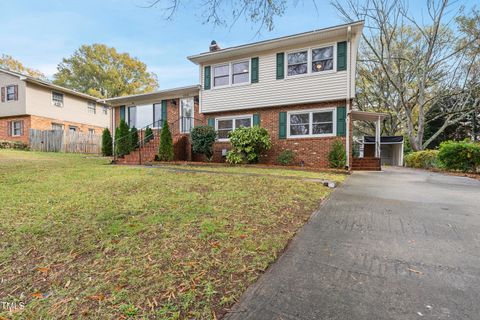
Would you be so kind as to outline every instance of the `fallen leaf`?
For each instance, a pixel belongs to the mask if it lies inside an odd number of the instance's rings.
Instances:
[[[35,269],[39,272],[46,274],[49,272],[50,268],[46,267],[38,267]]]
[[[103,301],[105,298],[106,297],[102,294],[98,294],[100,295],[93,295],[85,297],[89,300],[96,301]]]
[[[33,293],[32,296],[33,297],[40,299],[43,298],[43,294],[39,292],[35,293]]]

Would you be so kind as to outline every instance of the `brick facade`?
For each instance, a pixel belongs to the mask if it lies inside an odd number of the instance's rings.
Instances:
[[[29,129],[46,130],[52,130],[52,123],[63,125],[64,130],[68,130],[70,126],[75,126],[80,132],[87,133],[89,132],[89,129],[93,129],[95,134],[101,135],[104,128],[101,127],[72,122],[48,118],[30,115],[23,115],[25,116],[4,117],[0,119],[0,140],[15,141],[19,141],[28,144],[29,134]],[[11,121],[18,121],[23,120],[23,131],[21,136],[9,136],[8,123]]]

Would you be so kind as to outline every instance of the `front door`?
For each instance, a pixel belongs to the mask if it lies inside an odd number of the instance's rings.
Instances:
[[[194,124],[194,99],[195,98],[192,97],[188,98],[184,98],[180,99],[180,132],[183,133],[190,133],[190,131]]]

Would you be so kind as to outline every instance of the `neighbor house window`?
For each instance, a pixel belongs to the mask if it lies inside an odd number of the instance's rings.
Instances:
[[[242,62],[237,62],[232,64],[232,84],[236,84],[249,82],[249,61],[244,61]]]
[[[333,62],[334,48],[333,46],[329,46],[327,47],[315,49],[312,50],[312,72],[318,72],[330,70],[333,70]]]
[[[92,102],[88,102],[87,105],[87,107],[88,113],[92,114],[96,114],[96,103]]]
[[[291,137],[327,136],[334,134],[335,128],[334,117],[335,119],[335,111],[331,109],[326,110],[311,110],[289,113],[288,118],[289,127],[288,134]]]
[[[64,102],[64,95],[61,93],[56,92],[52,92],[52,104],[59,107],[62,107]]]
[[[213,69],[213,79],[214,79],[213,83],[214,87],[226,86],[229,85],[229,74],[230,68],[229,64],[224,64],[226,65],[215,66]]]
[[[247,116],[243,116],[224,118],[220,118],[216,119],[216,130],[218,133],[218,139],[223,140],[228,139],[228,134],[238,128],[243,127],[252,127],[252,114]]]
[[[308,50],[304,50],[306,51],[302,51],[290,53],[287,54],[287,72],[288,76],[291,76],[305,74],[308,72]]]
[[[12,121],[11,123],[12,129],[11,127],[12,136],[22,136],[22,121]]]
[[[16,87],[15,85],[11,85],[6,87],[6,101],[12,101],[16,100]]]
[[[52,130],[59,131],[63,131],[63,125],[61,124],[56,123],[52,123]]]
[[[78,130],[79,129],[75,126],[69,126],[69,131],[72,132],[77,132]]]
[[[104,115],[107,115],[108,113],[108,107],[104,106],[103,105],[102,110]]]

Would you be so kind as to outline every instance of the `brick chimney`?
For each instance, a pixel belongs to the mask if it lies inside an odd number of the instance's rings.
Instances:
[[[214,52],[217,51],[221,49],[220,47],[215,40],[212,40],[209,49],[210,52]]]

